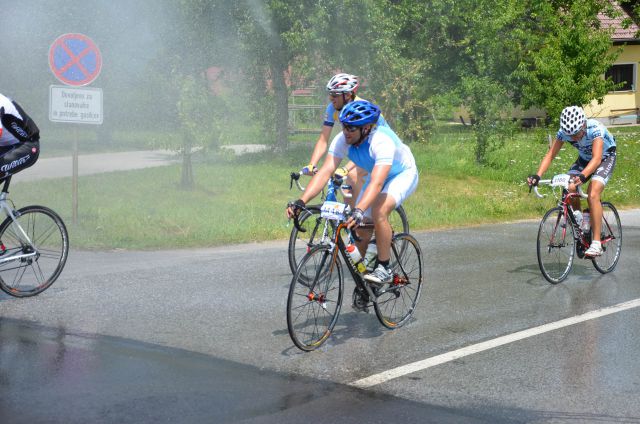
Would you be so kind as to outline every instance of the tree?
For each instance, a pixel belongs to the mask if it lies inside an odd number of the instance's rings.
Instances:
[[[619,55],[619,50],[612,50],[611,31],[601,28],[597,13],[604,13],[613,17],[617,14],[608,0],[591,0],[589,1],[571,1],[532,3],[530,7],[531,22],[530,35],[535,41],[522,54],[528,60],[521,62],[514,74],[516,80],[522,82],[521,103],[524,107],[542,106],[553,119],[557,120],[562,109],[569,105],[585,105],[596,99],[600,104],[604,96],[615,87],[613,81],[601,78]]]
[[[256,106],[256,113],[263,122],[266,130],[276,137],[275,149],[282,151],[288,147],[288,133],[287,129],[289,88],[287,82],[291,64],[298,58],[309,54],[307,48],[310,42],[309,31],[318,6],[316,1],[306,0],[302,1],[286,0],[268,0],[264,2],[246,0],[236,3],[234,14],[238,27],[238,35],[248,59],[248,66],[244,69],[253,83],[252,92]]]
[[[609,14],[613,13],[609,0],[432,0],[428,2],[414,2],[403,0],[396,6],[412,19],[405,19],[401,32],[407,40],[412,57],[431,58],[423,67],[438,77],[427,81],[437,93],[465,105],[473,116],[473,127],[476,134],[476,162],[483,164],[487,150],[500,138],[501,131],[509,127],[508,121],[514,107],[542,107],[555,116],[561,105],[587,103],[594,99],[601,99],[611,87],[611,82],[603,80],[601,76],[614,60],[616,53],[608,53],[611,46],[608,32],[600,27],[597,15],[601,12]]]

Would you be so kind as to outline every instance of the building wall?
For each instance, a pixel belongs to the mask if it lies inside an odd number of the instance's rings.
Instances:
[[[635,84],[632,91],[626,91],[612,92],[605,96],[602,105],[595,102],[585,108],[587,116],[595,118],[607,124],[626,124],[637,123],[638,119],[637,109],[640,105],[640,93],[637,86],[640,81],[638,79],[638,64],[640,61],[640,45],[629,45],[623,46],[623,50],[614,64],[623,64],[636,63]]]

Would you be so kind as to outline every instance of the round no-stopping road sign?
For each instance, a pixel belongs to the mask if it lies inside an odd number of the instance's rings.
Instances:
[[[55,40],[51,46],[49,52],[49,64],[52,71],[56,78],[67,85],[82,86],[89,84],[97,78],[100,72],[102,64],[102,60],[100,52],[97,46],[90,38],[85,35],[77,33],[69,33],[62,35]]]

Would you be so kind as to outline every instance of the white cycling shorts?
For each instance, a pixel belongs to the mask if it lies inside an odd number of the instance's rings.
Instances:
[[[418,181],[418,172],[416,168],[409,168],[394,177],[390,180],[386,182],[381,191],[381,192],[389,195],[393,197],[395,201],[395,208],[399,206],[414,192],[417,187]],[[370,174],[364,184],[357,199],[356,204],[359,202],[369,183],[370,179]],[[371,208],[368,208],[365,212],[365,217],[372,218]]]

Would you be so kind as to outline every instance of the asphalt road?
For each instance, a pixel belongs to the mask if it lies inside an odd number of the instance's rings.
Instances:
[[[639,307],[631,308],[542,333],[463,357],[452,356],[448,361],[357,390],[353,382],[394,368],[492,341],[514,333],[640,298],[640,210],[623,212],[623,254],[614,273],[602,276],[586,261],[577,261],[569,278],[561,285],[550,285],[540,276],[535,255],[536,222],[521,222],[416,234],[425,254],[428,278],[413,322],[395,332],[383,328],[373,314],[358,313],[345,306],[334,334],[320,350],[303,354],[293,346],[286,331],[285,306],[290,278],[285,241],[207,249],[152,252],[71,252],[66,269],[52,288],[32,299],[16,299],[0,294],[0,423],[75,422],[294,422],[640,422],[640,375],[636,352],[640,351]],[[347,294],[354,284],[347,279]]]

